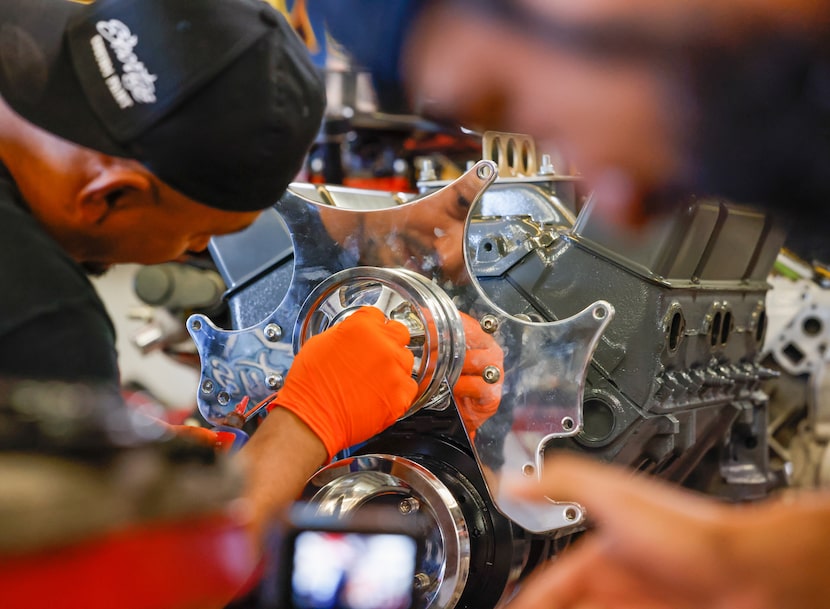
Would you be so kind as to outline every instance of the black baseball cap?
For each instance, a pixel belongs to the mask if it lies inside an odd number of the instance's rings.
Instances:
[[[167,184],[187,196],[209,206],[232,211],[252,211],[266,208],[276,202],[301,168],[306,153],[318,133],[325,106],[325,84],[302,41],[281,14],[263,0],[102,0],[89,4],[65,0],[2,0],[0,7],[0,95],[22,117],[57,136],[110,155],[137,160]]]

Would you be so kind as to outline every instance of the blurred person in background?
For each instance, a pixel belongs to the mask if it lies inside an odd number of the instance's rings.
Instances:
[[[792,223],[791,240],[807,256],[827,259],[826,229],[830,190],[830,4],[813,0],[752,2],[699,0],[680,3],[653,1],[488,0],[432,4],[417,21],[404,54],[404,74],[411,92],[425,112],[479,125],[532,134],[545,145],[557,146],[580,169],[610,223],[633,232],[651,217],[688,194],[721,196],[771,209]],[[520,496],[580,502],[594,525],[586,537],[528,582],[510,607],[517,609],[543,607],[609,609],[728,608],[733,609],[822,608],[830,601],[830,496],[821,490],[753,505],[724,505],[620,469],[558,454],[548,461],[542,483],[518,489]]]
[[[333,33],[373,73],[376,83],[408,91],[408,109],[435,119],[455,121],[471,129],[493,129],[531,134],[543,148],[561,151],[582,173],[609,225],[621,231],[637,231],[655,215],[691,196],[719,196],[772,210],[790,225],[791,245],[803,257],[830,261],[826,232],[830,208],[830,3],[818,0],[693,0],[681,3],[658,0],[508,0],[400,1],[382,14],[378,3],[356,18],[354,2],[322,2],[339,17],[329,20]],[[623,469],[566,454],[550,457],[541,482],[518,485],[514,492],[528,500],[576,501],[586,506],[592,526],[585,536],[526,583],[511,605],[512,609],[686,609],[821,609],[830,603],[830,495],[825,491],[805,491],[752,505],[726,505]],[[357,20],[391,20],[386,29],[395,36],[349,33]]]
[[[398,0],[394,2],[319,0],[309,7],[324,13],[329,32],[371,73],[385,111],[413,112],[438,121],[451,121],[473,130],[493,129],[531,134],[540,149],[566,158],[594,189],[610,220],[638,226],[663,204],[672,205],[685,194],[723,196],[741,203],[800,210],[788,217],[804,258],[830,257],[830,253],[812,227],[829,216],[824,202],[830,197],[826,168],[830,160],[828,145],[828,4],[819,0],[733,0],[725,3],[706,0],[667,4],[656,1],[574,0]]]

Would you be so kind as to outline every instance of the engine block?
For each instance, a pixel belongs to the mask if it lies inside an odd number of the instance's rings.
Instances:
[[[715,200],[690,200],[643,229],[634,239],[621,234],[603,220],[594,200],[577,198],[577,177],[552,175],[531,149],[481,161],[454,182],[421,181],[419,196],[298,183],[248,231],[214,239],[210,251],[226,284],[233,329],[221,329],[203,314],[187,320],[201,360],[200,411],[212,424],[225,425],[240,397],[263,398],[279,388],[296,352],[309,337],[335,324],[357,306],[374,306],[409,326],[420,396],[409,413],[388,430],[343,454],[309,481],[304,497],[326,514],[344,515],[375,503],[390,503],[430,516],[433,533],[418,577],[430,607],[494,607],[506,600],[525,573],[568,543],[586,524],[582,506],[553,499],[548,507],[530,510],[500,493],[500,480],[507,475],[538,476],[549,450],[571,450],[623,464],[723,498],[745,500],[765,496],[781,479],[769,466],[766,438],[768,398],[761,383],[777,373],[759,364],[767,323],[765,304],[768,275],[786,235],[764,213]],[[503,360],[487,369],[501,389],[499,405],[482,423],[454,392],[466,346],[464,319],[471,319],[498,343]],[[522,137],[504,134],[497,141],[527,147]],[[523,172],[504,165],[506,157],[524,160]]]

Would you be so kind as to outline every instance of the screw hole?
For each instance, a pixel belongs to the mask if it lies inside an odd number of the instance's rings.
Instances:
[[[492,168],[489,164],[483,164],[478,167],[477,172],[477,176],[481,179],[489,179],[493,173]]]
[[[803,329],[804,333],[810,336],[816,336],[822,332],[823,326],[821,320],[815,317],[807,317],[803,322]]]

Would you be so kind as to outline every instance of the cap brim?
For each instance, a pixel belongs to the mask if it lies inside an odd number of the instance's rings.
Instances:
[[[113,156],[128,156],[125,150],[112,139],[88,103],[70,60],[65,33],[68,21],[78,14],[89,9],[86,5],[65,0],[3,0],[0,23],[0,95],[13,110],[28,121],[60,137]]]

